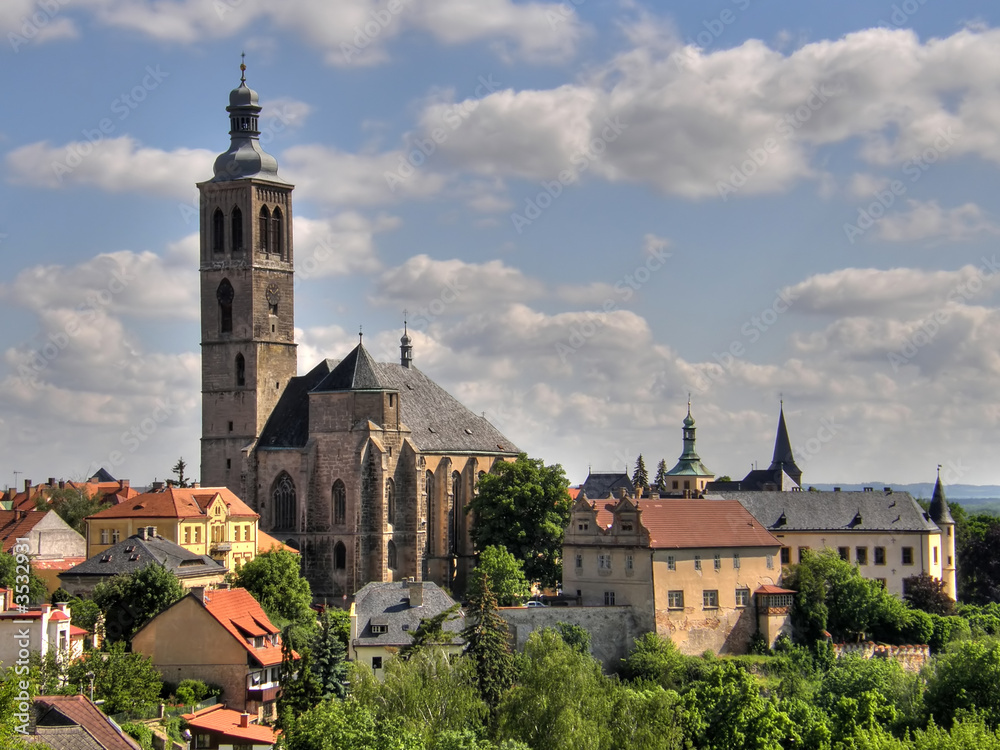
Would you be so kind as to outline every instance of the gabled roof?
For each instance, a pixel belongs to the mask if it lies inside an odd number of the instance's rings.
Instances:
[[[281,645],[256,648],[246,642],[246,635],[240,630],[239,622],[247,626],[254,624],[261,630],[272,636],[280,633],[279,629],[272,624],[258,602],[245,588],[205,590],[203,605],[208,612],[228,631],[261,666],[269,666],[281,663]]]
[[[225,574],[228,569],[209,556],[196,554],[175,543],[160,537],[144,538],[140,535],[132,535],[68,570],[61,575],[107,577],[134,572],[154,563],[161,565],[181,579]]]
[[[251,723],[246,727],[241,727],[241,712],[224,708],[220,703],[194,713],[182,715],[191,728],[222,735],[228,738],[259,744],[272,744],[276,742],[281,731],[256,723]]]
[[[313,389],[318,392],[331,391],[366,390],[392,390],[381,379],[378,365],[361,343],[346,357]]]
[[[161,491],[144,493],[131,498],[120,504],[112,506],[89,517],[91,519],[134,518],[180,518],[202,517],[206,516],[206,509],[217,495],[221,496],[231,516],[254,518],[260,518],[255,512],[226,487],[209,488],[185,488],[169,487]]]
[[[624,487],[629,494],[634,494],[634,487],[627,473],[621,472],[590,472],[586,480],[581,487],[581,492],[586,494],[590,498],[606,498],[616,493],[618,489]]]
[[[38,511],[0,510],[0,546],[4,553],[9,553],[15,544],[17,539],[27,537],[31,531],[39,522],[43,520],[49,511]]]
[[[54,750],[78,750],[82,748],[106,750],[141,750],[139,745],[124,733],[84,695],[50,695],[36,697],[34,701],[37,713],[37,736]]]
[[[371,582],[358,591],[355,598],[354,613],[357,618],[357,636],[354,641],[354,646],[405,646],[412,642],[412,633],[419,627],[421,620],[431,618],[457,604],[452,598],[433,582],[418,582],[422,587],[422,606],[410,606],[410,596],[407,581],[393,582]],[[445,623],[444,630],[454,633],[452,643],[463,643],[460,633],[464,626],[464,614],[458,611],[458,617]],[[386,626],[387,633],[373,633],[371,629],[373,623]]]
[[[908,531],[919,532],[938,531],[938,528],[908,492],[730,492],[706,495],[706,501],[717,502],[722,499],[738,501],[767,528],[778,533],[789,531],[814,531],[895,532]]]
[[[651,549],[685,549],[751,547],[780,547],[781,543],[747,512],[745,508],[734,500],[720,500],[712,502],[688,499],[644,499],[637,503],[641,516],[641,523],[649,532]],[[598,503],[598,526],[607,528],[613,524],[615,502]]]
[[[296,554],[300,554],[299,550],[292,547],[271,536],[258,528],[257,535],[257,554],[269,551],[275,547],[280,551],[287,551]]]

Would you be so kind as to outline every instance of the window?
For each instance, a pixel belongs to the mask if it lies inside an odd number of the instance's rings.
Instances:
[[[234,297],[234,290],[228,279],[223,279],[217,290],[217,299],[219,306],[220,333],[231,333],[233,324],[232,308]]]
[[[628,571],[632,571],[634,568],[634,558],[632,554],[627,554],[625,557],[625,569]]]
[[[372,669],[377,670],[382,668],[382,656],[373,656],[372,659]]]
[[[672,483],[672,489],[676,490],[679,488],[679,484],[677,480],[674,480]]]
[[[668,609],[680,610],[684,608],[684,594],[683,590],[672,590],[668,592]]]
[[[338,479],[333,483],[332,491],[334,518],[334,523],[340,525],[344,524],[346,520],[346,489],[344,483]]]
[[[211,744],[211,734],[197,734],[195,737],[195,747],[200,750],[210,748]]]
[[[702,569],[701,562],[701,555],[694,555],[694,568],[699,571]]]
[[[394,482],[392,478],[386,479],[386,496],[387,522],[393,525],[395,516],[394,495]]]
[[[604,594],[604,600],[605,606],[615,606],[615,592],[611,591],[605,591]]]
[[[261,208],[258,219],[258,235],[260,250],[265,253],[269,251],[269,242],[270,214],[266,206]]]
[[[718,594],[718,590],[703,590],[703,607],[706,609],[717,609],[719,605]]]
[[[750,592],[749,588],[737,588],[735,592],[736,607],[747,607],[750,603]]]
[[[212,223],[212,246],[213,252],[220,253],[224,251],[224,216],[221,210],[217,208],[213,214]]]
[[[773,554],[766,554],[766,568],[771,571],[774,567],[774,558]]]
[[[714,568],[717,572],[721,570],[721,554],[714,554]]]
[[[583,565],[583,558],[582,554],[576,554],[575,559],[575,568],[578,570],[582,569]]]
[[[902,565],[913,565],[913,547],[902,547]]]
[[[838,547],[838,553],[841,559],[845,561],[849,561],[849,547]]]
[[[425,477],[426,507],[427,541],[427,555],[432,556],[436,554],[436,543],[435,522],[436,518],[435,507],[435,480],[433,472],[428,470]]]
[[[286,472],[282,472],[276,479],[272,487],[272,501],[274,505],[274,530],[290,530],[294,528],[295,524],[296,494],[294,483],[291,478]]]
[[[239,207],[234,207],[231,214],[231,244],[233,254],[238,254],[243,252],[243,226],[242,213]]]
[[[235,366],[236,384],[239,388],[245,386],[245,360],[242,354],[238,353],[235,360]]]
[[[201,527],[195,527],[194,534],[194,542],[197,544],[201,542]]]
[[[111,538],[112,544],[117,544],[120,540],[120,529],[113,529],[112,531]]]
[[[804,553],[810,549],[809,547],[798,547],[798,560],[800,563],[803,561]]]
[[[782,547],[780,551],[780,561],[782,565],[786,565],[790,564],[790,547]]]
[[[109,544],[109,529],[101,529],[101,544]]]
[[[282,216],[280,209],[276,207],[273,214],[272,221],[272,227],[273,233],[271,243],[271,251],[279,256],[283,255],[283,239]]]
[[[184,543],[189,545],[190,541],[191,531],[190,527],[184,527]]]
[[[234,422],[232,421],[228,421],[228,432],[233,432],[234,430]]]
[[[888,588],[887,587],[887,579],[883,578],[875,578],[876,582],[884,589]]]
[[[598,555],[598,570],[611,570],[611,553],[603,553]]]
[[[388,626],[384,624],[371,624],[371,632],[374,634],[384,634],[388,632]]]
[[[584,531],[589,530],[589,523],[587,522],[579,522],[578,525],[578,531]]]
[[[857,564],[862,565],[868,565],[868,547],[857,547],[855,551]]]
[[[632,532],[634,527],[632,522],[623,522],[621,525],[621,530],[624,532]]]
[[[346,548],[343,542],[338,542],[334,549],[334,566],[336,570],[344,570],[346,567]]]
[[[228,458],[226,460],[226,468],[227,470],[231,469],[231,460],[232,459]]]
[[[936,564],[938,563],[938,548],[939,547],[936,546],[932,547],[933,563]]]
[[[676,570],[676,559],[674,555],[668,555],[667,560],[667,564],[668,570],[672,571]]]
[[[392,540],[390,540],[387,545],[387,564],[390,569],[397,569],[397,551],[396,546]]]
[[[741,565],[741,559],[739,553],[733,553],[733,565],[734,569],[740,569]]]
[[[690,480],[685,480],[684,483],[684,488],[685,490],[689,490],[690,488]]]
[[[874,565],[886,565],[885,547],[880,547],[878,546],[874,548]]]

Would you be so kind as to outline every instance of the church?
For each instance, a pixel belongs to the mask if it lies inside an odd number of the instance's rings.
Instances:
[[[475,415],[413,365],[413,344],[404,327],[398,362],[377,363],[361,342],[341,360],[325,359],[300,377],[294,335],[294,250],[292,230],[292,185],[279,176],[277,161],[260,147],[258,94],[246,85],[244,65],[242,77],[229,99],[230,147],[214,161],[214,177],[197,185],[200,192],[200,275],[202,371],[202,485],[228,487],[260,515],[260,527],[301,552],[303,569],[316,598],[349,597],[371,581],[429,580],[461,593],[474,560],[467,506],[481,477],[498,461],[515,459],[520,450],[483,417]]]

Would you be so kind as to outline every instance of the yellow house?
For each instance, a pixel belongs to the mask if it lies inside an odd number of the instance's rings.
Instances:
[[[231,571],[275,545],[289,549],[258,530],[259,515],[227,488],[178,488],[169,486],[162,490],[138,495],[87,518],[87,557],[92,557],[142,529],[153,529],[153,534],[173,542],[198,555],[208,555],[225,565]]]

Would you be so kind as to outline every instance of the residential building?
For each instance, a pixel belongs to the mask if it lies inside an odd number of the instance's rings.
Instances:
[[[197,679],[223,687],[221,699],[230,708],[256,715],[258,719],[274,718],[274,707],[280,684],[281,650],[281,635],[252,595],[243,588],[210,590],[195,587],[189,594],[158,614],[136,632],[131,641],[133,651],[149,656],[166,681],[177,683],[185,679]]]
[[[404,323],[399,362],[377,363],[361,342],[341,360],[322,360],[305,375],[298,376],[294,320],[293,186],[279,176],[277,161],[261,149],[257,122],[262,110],[244,75],[228,98],[230,148],[215,160],[213,177],[199,184],[201,216],[202,481],[240,494],[261,516],[261,527],[302,552],[303,571],[318,598],[352,596],[369,581],[393,581],[411,577],[438,582],[460,592],[475,559],[470,533],[471,516],[464,511],[480,477],[499,460],[514,460],[520,451],[485,418],[470,411],[413,365],[413,343]]]
[[[141,750],[139,743],[125,734],[116,723],[106,716],[96,705],[83,695],[42,695],[34,698],[34,718],[27,737],[27,741],[43,744],[52,750]]]
[[[88,497],[95,498],[110,504],[116,504],[139,493],[130,486],[130,481],[126,479],[120,480],[114,478],[106,470],[102,469],[85,481],[74,481],[60,480],[50,477],[46,483],[34,484],[31,479],[24,480],[23,489],[19,492],[14,488],[10,488],[3,494],[3,500],[10,503],[10,509],[21,510],[35,510],[40,502],[47,502],[55,490],[73,489]]]
[[[709,649],[717,653],[744,653],[757,626],[758,618],[754,593],[764,586],[776,586],[781,575],[778,554],[781,544],[735,500],[710,502],[696,499],[635,499],[627,497],[592,502],[582,493],[573,507],[563,546],[563,594],[575,595],[583,607],[631,606],[641,629],[670,637],[684,654],[699,654]]]
[[[140,528],[138,533],[124,539],[59,575],[62,587],[73,596],[90,595],[96,585],[120,574],[130,574],[151,565],[158,565],[172,572],[185,588],[204,587],[208,588],[222,583],[228,570],[221,562],[207,555],[199,555],[158,535],[155,527]]]
[[[357,594],[350,610],[350,633],[349,658],[370,666],[377,676],[381,675],[387,661],[402,648],[412,643],[412,634],[419,626],[422,620],[429,619],[455,606],[456,602],[434,582],[403,581],[399,582],[372,582],[363,587]],[[464,613],[456,609],[456,617],[444,623],[444,630],[454,635],[445,648],[454,653],[460,653],[465,643],[460,634],[464,626]]]
[[[52,651],[60,659],[75,659],[82,654],[85,631],[71,625],[71,611],[67,602],[56,605],[44,604],[40,608],[24,611],[14,608],[0,610],[0,665],[9,666],[15,663],[22,649],[38,653],[43,657]],[[0,598],[0,604],[7,605],[6,595]],[[27,637],[22,636],[27,630]]]
[[[669,495],[681,495],[685,497],[699,497],[704,490],[707,484],[713,480],[715,475],[703,464],[696,450],[696,429],[694,420],[691,413],[691,404],[689,399],[687,415],[683,422],[683,451],[676,465],[666,473],[666,490]]]
[[[190,744],[191,750],[271,750],[277,741],[280,731],[260,723],[250,714],[225,708],[222,704],[217,704],[191,714],[185,714],[181,717],[188,723],[188,730],[191,735]]]
[[[71,527],[54,511],[16,510],[0,511],[0,547],[4,553],[9,553],[19,539],[28,539],[28,551],[34,572],[45,581],[49,594],[59,587],[58,575],[86,559],[86,539]]]

